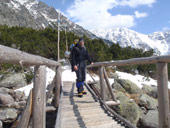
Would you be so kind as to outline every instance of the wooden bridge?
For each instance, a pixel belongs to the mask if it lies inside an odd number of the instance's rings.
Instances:
[[[0,45],[0,63],[4,63],[19,64],[22,66],[35,66],[34,71],[34,85],[33,89],[30,93],[27,104],[17,127],[20,128],[27,128],[29,125],[31,119],[32,121],[32,128],[45,128],[46,107],[46,102],[55,87],[55,106],[58,110],[55,128],[58,128],[95,128],[124,128],[122,127],[136,128],[131,123],[113,111],[109,106],[112,105],[119,105],[111,89],[106,72],[104,66],[124,66],[138,64],[156,64],[157,66],[158,95],[159,123],[159,128],[170,128],[169,111],[168,85],[167,63],[170,63],[170,56],[156,56],[144,58],[140,58],[125,60],[109,62],[104,62],[96,63],[92,65],[88,66],[88,68],[98,67],[100,74],[100,92],[97,91],[94,86],[95,81],[90,83],[86,83],[86,90],[89,93],[82,98],[78,98],[76,91],[75,84],[71,82],[62,82],[61,73],[61,66],[59,62],[54,61],[38,56],[33,55],[14,49]],[[46,79],[45,68],[46,66],[50,67],[55,68],[56,74],[49,89],[47,93],[45,88]],[[105,88],[107,87],[109,91],[113,101],[105,101]]]

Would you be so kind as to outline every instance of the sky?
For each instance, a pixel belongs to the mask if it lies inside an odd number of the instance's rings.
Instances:
[[[148,34],[159,31],[165,31],[170,29],[170,7],[169,9],[170,4],[170,0],[39,0],[56,9],[61,11],[68,19],[77,24],[85,28],[85,29],[92,30],[103,28],[118,28],[122,27],[130,29],[144,34]]]

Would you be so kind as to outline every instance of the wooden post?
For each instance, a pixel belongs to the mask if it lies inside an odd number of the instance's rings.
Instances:
[[[45,66],[35,66],[34,71],[34,80],[33,97],[33,128],[45,128],[46,126],[46,122],[45,124],[46,120],[46,73]]]
[[[31,90],[29,95],[27,103],[21,118],[17,127],[18,128],[27,128],[29,124],[31,115],[32,113],[32,90]]]
[[[170,127],[169,122],[169,104],[168,89],[168,78],[167,67],[167,63],[157,63],[157,76],[158,92],[158,103],[159,119],[159,128],[168,128]]]
[[[55,80],[56,78],[55,87],[55,107],[58,107],[59,105],[60,92],[61,82],[61,69],[59,65],[57,68],[56,66],[56,73],[55,78],[56,76]]]
[[[100,75],[100,86],[101,96],[104,102],[106,98],[105,95],[105,85],[103,73],[103,67],[104,66],[100,67],[99,71]]]
[[[56,77],[55,75],[51,84],[47,93],[46,94],[46,101],[48,101],[48,99],[50,96],[50,95],[52,92],[55,86],[56,81],[55,83],[56,80],[55,77]]]
[[[114,101],[116,101],[116,99],[113,93],[112,89],[110,85],[110,82],[109,82],[107,74],[105,68],[104,69],[104,75],[106,83],[107,86],[113,100]]]

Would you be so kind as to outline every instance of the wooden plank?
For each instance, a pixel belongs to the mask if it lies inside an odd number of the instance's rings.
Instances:
[[[100,79],[100,93],[103,100],[105,101],[106,98],[105,93],[105,84],[103,74],[103,67],[100,67],[99,71]]]
[[[34,73],[35,73],[34,76],[34,80],[33,97],[33,128],[44,128],[46,127],[45,123],[46,121],[46,94],[45,96],[46,92],[45,93],[46,89],[46,73],[45,66],[35,66]]]
[[[59,62],[53,61],[40,56],[35,55],[26,53],[27,52],[20,51],[16,49],[8,47],[1,45],[0,46],[0,63],[5,63],[18,64],[30,66],[33,65],[40,65],[55,66],[59,66],[60,64]]]
[[[114,101],[116,101],[115,95],[113,93],[112,89],[110,85],[110,82],[109,82],[107,74],[105,68],[104,69],[104,76],[106,83],[107,86],[113,100]]]
[[[55,102],[55,107],[58,107],[59,105],[60,92],[61,84],[61,67],[59,66],[57,67],[56,68],[56,76],[55,80],[56,78],[55,92],[55,98],[54,96],[55,100],[54,98]]]
[[[26,106],[20,120],[17,128],[27,128],[29,124],[30,119],[32,112],[32,89],[30,92]]]
[[[136,58],[125,60],[114,61],[108,62],[110,61],[100,62],[95,63],[92,65],[88,65],[87,68],[95,67],[106,66],[126,66],[130,65],[143,64],[155,64],[159,62],[165,62],[170,63],[170,55],[165,55],[163,56],[154,56],[150,57]]]
[[[159,128],[168,128],[170,127],[169,120],[169,105],[168,90],[168,78],[167,67],[167,63],[157,63],[157,76],[158,92],[158,103],[159,119]]]

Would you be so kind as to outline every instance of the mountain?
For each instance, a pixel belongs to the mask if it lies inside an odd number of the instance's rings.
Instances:
[[[50,7],[44,3],[40,1],[34,0],[1,0],[0,3],[0,25],[17,26],[26,27],[30,27],[36,29],[40,29],[48,27],[51,27],[57,29],[58,19],[59,12],[55,9],[52,7]],[[61,13],[61,17],[60,21],[61,25],[61,30],[65,30],[73,32],[77,35],[81,36],[85,35],[91,38],[96,38],[96,36],[94,35],[89,31],[74,23],[70,21],[62,14]]]
[[[102,29],[92,30],[91,32],[97,36],[101,38],[109,41],[111,45],[113,43],[117,43],[122,47],[126,47],[130,46],[134,48],[140,48],[146,51],[152,49],[157,53],[155,54],[161,55],[165,55],[170,54],[170,50],[169,46],[170,42],[170,31],[164,32],[157,32],[147,35],[139,33],[129,29],[123,28],[118,28],[114,29]]]

